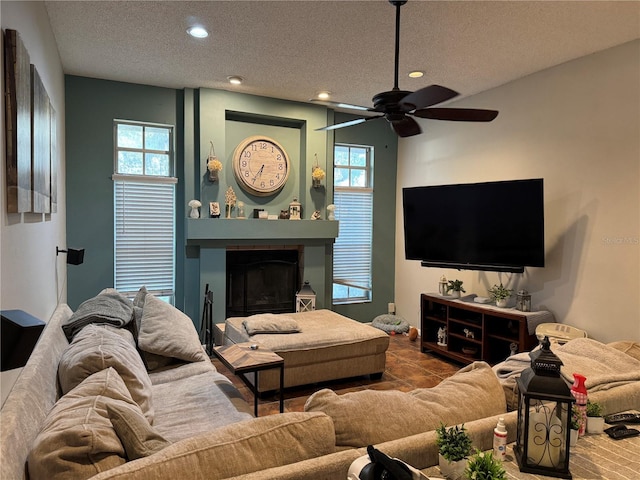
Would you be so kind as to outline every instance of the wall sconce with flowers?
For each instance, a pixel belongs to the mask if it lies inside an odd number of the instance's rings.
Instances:
[[[321,186],[321,182],[325,177],[325,171],[319,167],[317,158],[317,154],[314,154],[315,158],[315,163],[312,167],[312,186],[317,189]]]
[[[210,150],[209,155],[207,161],[207,168],[209,176],[209,180],[213,183],[216,183],[218,180],[218,174],[223,168],[222,164],[218,158],[215,154],[214,145],[213,147],[213,142],[210,141]]]

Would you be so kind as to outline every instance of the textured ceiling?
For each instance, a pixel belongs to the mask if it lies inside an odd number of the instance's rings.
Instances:
[[[370,106],[373,94],[393,88],[395,8],[385,0],[355,1],[45,1],[65,73],[75,75],[174,88],[203,87],[232,90],[277,98],[306,101],[322,90],[332,91],[332,100]],[[635,39],[640,37],[640,3],[635,1],[492,1],[430,1],[410,0],[401,10],[400,69],[400,89],[413,91],[431,84],[441,84],[466,95],[474,94],[555,65]],[[193,24],[201,24],[209,30],[210,36],[203,40],[192,39],[184,31]],[[246,79],[243,85],[234,88],[226,82],[228,75],[240,75]],[[426,71],[421,79],[409,79],[406,74],[413,69]]]

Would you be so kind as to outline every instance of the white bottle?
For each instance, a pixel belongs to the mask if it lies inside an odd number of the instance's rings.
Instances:
[[[493,457],[502,461],[504,461],[506,457],[507,431],[504,422],[504,418],[500,417],[497,425],[494,430],[493,445]]]

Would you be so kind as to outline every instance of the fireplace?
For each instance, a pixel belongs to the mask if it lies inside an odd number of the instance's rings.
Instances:
[[[291,248],[275,249],[262,247],[237,249],[231,248],[227,249],[226,256],[226,317],[239,316],[247,316],[259,313],[286,313],[295,311],[295,296],[300,287],[303,252],[302,247],[295,246]]]

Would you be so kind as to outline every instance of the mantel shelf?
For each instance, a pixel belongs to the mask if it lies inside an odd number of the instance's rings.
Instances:
[[[202,241],[215,240],[219,241],[246,240],[311,240],[328,242],[332,243],[338,235],[338,221],[318,220],[278,220],[256,219],[236,219],[214,218],[192,219],[188,218],[186,222],[186,231],[188,243],[196,244]]]

